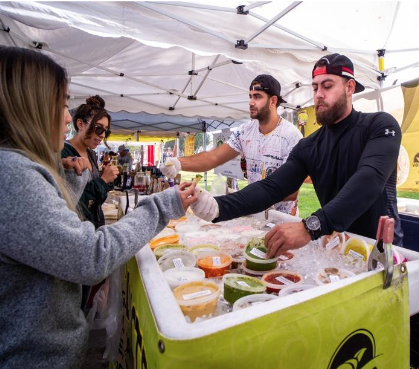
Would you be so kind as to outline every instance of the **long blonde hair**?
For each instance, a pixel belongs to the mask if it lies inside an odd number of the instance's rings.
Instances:
[[[68,83],[65,69],[48,57],[40,52],[14,47],[6,47],[0,46],[0,126],[2,133],[0,137],[0,147],[17,149],[23,151],[29,158],[45,167],[52,173],[60,188],[69,208],[74,209],[65,181],[59,173],[61,163],[60,152],[60,144],[63,134],[63,117]]]

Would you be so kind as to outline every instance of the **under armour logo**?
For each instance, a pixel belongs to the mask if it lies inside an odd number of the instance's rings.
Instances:
[[[387,129],[385,131],[385,135],[390,135],[395,136],[395,131],[393,130],[389,131],[391,130]]]

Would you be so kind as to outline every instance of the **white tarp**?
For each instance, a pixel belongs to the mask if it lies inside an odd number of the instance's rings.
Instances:
[[[357,79],[367,87],[366,94],[381,87],[377,77],[386,75],[383,86],[399,83],[407,79],[405,73],[409,72],[409,78],[419,77],[419,43],[416,38],[419,33],[419,6],[418,2],[366,1],[249,2],[227,0],[220,2],[208,0],[190,3],[176,2],[0,2],[0,26],[5,31],[0,33],[0,44],[38,48],[66,66],[70,79],[71,108],[77,106],[89,95],[99,94],[106,100],[107,108],[114,112],[161,114],[176,116],[177,124],[182,125],[182,117],[200,117],[233,121],[248,118],[248,88],[252,78],[261,73],[273,74],[281,83],[283,94],[290,105],[306,106],[312,104],[311,73],[314,62],[323,55],[334,52],[346,54],[354,61]],[[385,70],[381,73],[378,69],[377,49],[385,49]],[[238,14],[238,5],[246,14]],[[242,42],[244,48],[234,47]]]

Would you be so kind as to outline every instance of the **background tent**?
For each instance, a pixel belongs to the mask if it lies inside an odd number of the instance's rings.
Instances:
[[[261,73],[272,74],[281,81],[284,96],[288,103],[285,108],[312,105],[312,94],[310,85],[312,64],[324,54],[338,52],[347,54],[355,63],[357,77],[367,88],[367,92],[403,81],[406,71],[418,70],[419,52],[416,37],[419,32],[419,4],[412,2],[371,1],[365,2],[342,1],[336,2],[282,2],[208,1],[193,2],[0,2],[0,43],[37,49],[51,56],[67,67],[70,78],[71,108],[80,105],[87,95],[99,94],[105,98],[109,111],[117,112],[160,114],[179,117],[181,129],[183,116],[235,122],[248,117],[248,87],[253,77]],[[156,130],[152,123],[147,129]]]

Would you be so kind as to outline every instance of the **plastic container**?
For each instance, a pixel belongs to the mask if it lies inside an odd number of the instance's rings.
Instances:
[[[193,323],[197,317],[208,317],[214,313],[216,309],[218,300],[220,293],[220,288],[215,283],[203,280],[205,281],[196,281],[183,284],[175,288],[173,292],[176,300],[184,315],[188,317]]]
[[[278,297],[286,296],[292,294],[297,293],[301,291],[317,287],[317,285],[309,284],[299,284],[297,285],[293,285],[287,286],[281,289],[278,293]]]
[[[221,224],[209,223],[207,224],[205,224],[201,225],[201,229],[202,231],[206,231],[214,229],[218,229],[222,227],[222,225]]]
[[[358,237],[349,237],[345,243],[342,253],[346,255],[350,256],[355,259],[362,260],[365,262],[367,262],[369,256],[373,246],[372,245],[368,245],[364,240]]]
[[[180,251],[182,250],[186,251],[187,249],[186,245],[180,244],[163,244],[154,248],[153,252],[156,257],[157,260],[159,260],[162,255],[168,252],[176,251]]]
[[[220,251],[209,251],[200,253],[197,257],[197,263],[198,267],[204,270],[206,278],[215,278],[223,276],[229,269],[231,265],[232,261],[232,257],[227,253]]]
[[[260,278],[268,271],[260,270],[262,271],[257,271],[246,268],[246,261],[242,263],[240,267],[242,270],[246,275],[260,277]],[[272,271],[280,269],[278,267],[277,268],[270,270]]]
[[[279,298],[275,295],[261,293],[263,294],[254,294],[242,297],[235,302],[234,301],[233,307],[233,311],[241,310],[252,306],[261,304],[265,302],[273,300]]]
[[[174,268],[165,270],[163,273],[169,285],[172,290],[181,285],[187,283],[197,281],[203,281],[205,277],[205,273],[201,269],[193,267],[185,267],[181,268]]]
[[[285,287],[303,283],[303,277],[297,272],[286,270],[278,270],[265,273],[262,278],[263,283],[266,285],[268,292],[278,293],[281,289]]]
[[[356,275],[352,272],[348,270],[340,268],[329,267],[327,268],[322,269],[315,275],[315,280],[318,285],[321,285],[330,283],[334,283],[339,281],[350,277],[355,276]]]
[[[245,268],[256,271],[267,271],[277,268],[277,263],[278,257],[268,259],[266,256],[267,249],[264,245],[264,240],[262,239],[252,238],[249,242],[244,251],[245,263]]]
[[[210,243],[214,244],[216,241],[215,237],[212,236],[207,233],[209,232],[201,231],[194,231],[192,232],[188,232],[184,233],[182,237],[184,242],[185,243],[189,246],[191,246],[204,243]]]
[[[171,251],[166,253],[160,258],[158,259],[158,263],[163,272],[164,271],[174,268],[191,267],[196,267],[196,257],[191,253],[187,251]]]
[[[186,222],[183,222],[176,224],[175,228],[176,232],[181,233],[192,232],[200,230],[201,226],[197,223]]]
[[[175,234],[173,235],[159,237],[152,239],[149,243],[152,250],[153,250],[158,246],[168,244],[175,244],[179,243],[179,235]]]
[[[176,225],[181,222],[187,221],[187,217],[185,216],[184,216],[180,218],[175,220],[170,220],[167,226],[169,228],[175,228]]]
[[[294,253],[290,251],[285,252],[285,253],[278,256],[278,262],[286,262],[294,258]]]
[[[347,237],[345,233],[334,232],[330,235],[321,236],[320,243],[327,251],[330,250],[334,250],[340,252],[342,252],[342,250],[345,244]]]
[[[163,229],[159,234],[154,237],[155,239],[158,238],[165,236],[170,236],[175,234],[175,233],[174,229],[172,229],[167,227]]]
[[[232,266],[230,266],[234,269],[238,269],[239,265],[243,263],[245,259],[243,254],[245,246],[245,244],[241,242],[232,241],[228,241],[223,243],[219,246],[220,250],[226,252],[232,256]]]
[[[189,247],[188,250],[196,256],[203,252],[214,251],[219,251],[220,249],[217,245],[213,244],[196,244],[196,245]]]
[[[233,304],[239,299],[245,296],[256,294],[264,293],[266,291],[266,287],[262,281],[257,278],[240,274],[230,273],[223,276],[224,294],[224,299],[230,303]]]

